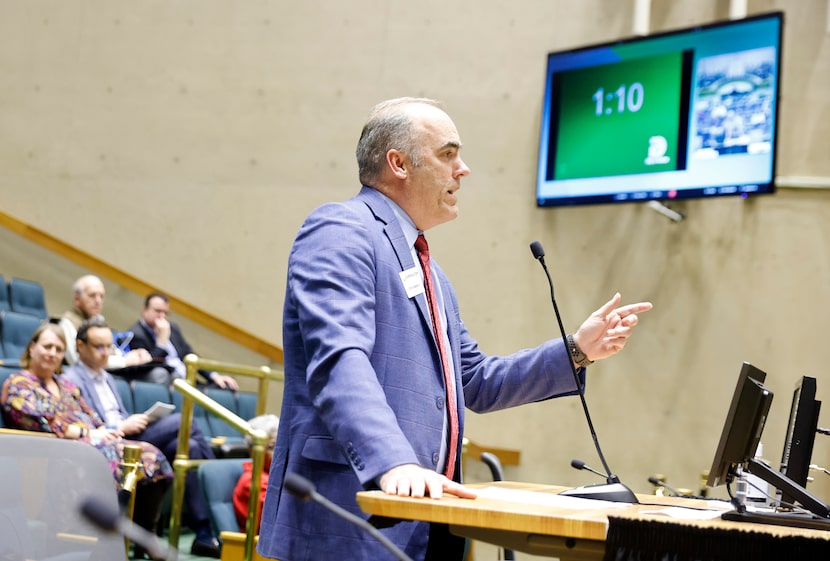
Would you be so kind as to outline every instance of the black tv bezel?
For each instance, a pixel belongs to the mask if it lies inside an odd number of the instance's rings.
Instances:
[[[722,20],[638,36],[631,36],[609,41],[595,43],[573,48],[550,51],[546,56],[545,82],[538,140],[537,160],[535,168],[534,196],[537,208],[547,208],[660,201],[718,198],[726,196],[739,196],[744,198],[756,195],[770,195],[775,193],[778,162],[780,118],[782,59],[784,16],[783,10],[774,10],[738,19]],[[591,50],[653,40],[683,34],[691,34],[702,31],[738,25],[763,19],[778,19],[778,31],[776,60],[774,120],[772,134],[772,150],[769,182],[764,183],[735,185],[730,184],[695,187],[684,187],[676,190],[670,195],[668,190],[657,190],[645,189],[635,192],[624,190],[599,194],[571,195],[559,197],[541,197],[540,190],[542,168],[547,169],[550,156],[542,151],[546,120],[553,122],[556,117],[547,115],[546,106],[551,92],[548,83],[550,79],[550,56],[577,54]]]

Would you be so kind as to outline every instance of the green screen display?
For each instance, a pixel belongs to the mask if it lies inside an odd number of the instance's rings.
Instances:
[[[683,52],[676,52],[647,58],[569,71],[559,75],[559,134],[557,138],[554,179],[567,179],[640,173],[677,169],[678,157],[679,120],[665,117],[679,115],[682,93]]]

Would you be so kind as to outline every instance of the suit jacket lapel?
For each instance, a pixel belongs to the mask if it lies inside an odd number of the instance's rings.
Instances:
[[[375,218],[385,224],[384,232],[398,260],[401,271],[420,266],[413,261],[410,248],[394,213],[385,200],[375,189],[364,186],[358,196],[374,214]],[[425,325],[429,327],[428,332],[432,333],[430,317],[425,293],[413,298]],[[436,345],[433,334],[433,341]]]
[[[80,380],[83,387],[80,387],[82,395],[87,399],[88,403],[98,414],[101,418],[105,420],[103,406],[94,387],[89,373],[84,370],[83,367],[79,366]]]

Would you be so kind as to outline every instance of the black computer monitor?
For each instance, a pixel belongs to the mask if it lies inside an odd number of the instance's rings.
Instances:
[[[713,487],[731,482],[735,474],[735,468],[743,464],[754,457],[773,397],[772,393],[762,385],[767,373],[744,361],[741,369],[714,459],[709,474],[707,485]]]
[[[821,402],[816,400],[816,379],[808,376],[803,376],[797,383],[794,391],[781,462],[781,472],[800,486],[806,487],[811,459],[818,422]],[[793,503],[794,497],[783,490],[780,499],[782,504]]]
[[[738,509],[722,514],[723,519],[769,524],[774,524],[830,530],[830,507],[819,498],[812,495],[801,485],[754,457],[767,418],[773,395],[763,384],[766,373],[744,361],[738,380],[706,485],[713,487],[730,483],[743,471],[757,476],[782,492],[802,507],[795,512],[762,513],[755,511],[748,511],[743,504],[737,504]]]

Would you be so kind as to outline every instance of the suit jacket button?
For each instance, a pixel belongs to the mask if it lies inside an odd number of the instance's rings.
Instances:
[[[437,397],[435,401],[437,409],[442,410],[445,408],[445,402],[444,397]]]
[[[437,466],[437,465],[439,461],[440,457],[438,453],[434,453],[432,457],[433,464]]]

